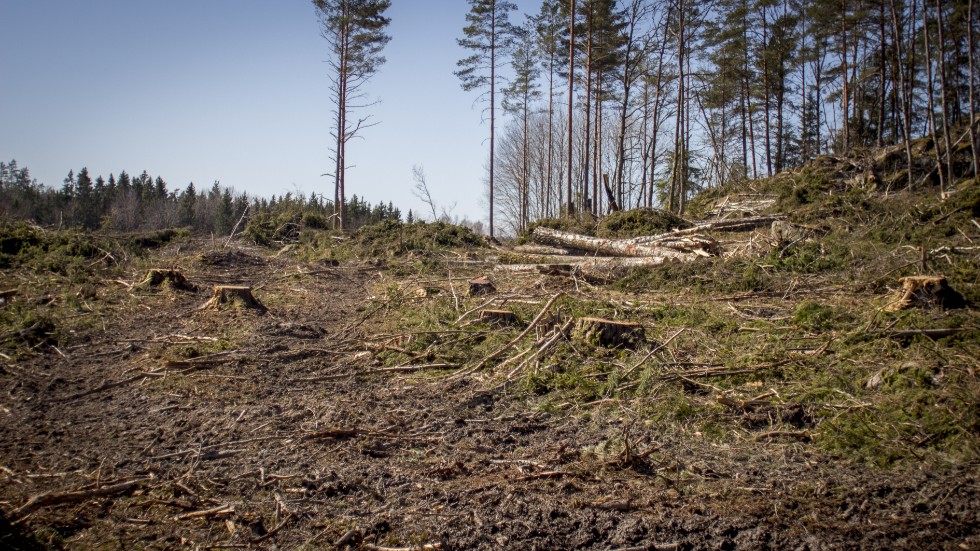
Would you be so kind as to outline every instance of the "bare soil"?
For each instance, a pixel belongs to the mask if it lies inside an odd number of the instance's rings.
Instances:
[[[440,372],[380,371],[360,342],[377,327],[376,286],[383,269],[370,265],[305,263],[246,248],[215,249],[199,244],[161,250],[152,262],[177,266],[197,290],[133,288],[107,280],[91,296],[81,297],[80,322],[54,346],[4,363],[0,376],[0,547],[8,549],[226,549],[419,548],[426,545],[447,549],[980,549],[980,483],[977,465],[923,466],[908,463],[886,470],[829,457],[795,437],[726,440],[681,431],[659,432],[618,408],[543,408],[534,394],[496,387],[484,373],[453,379]],[[268,311],[234,307],[202,308],[215,285],[249,285]],[[566,279],[546,277],[539,282],[543,294],[567,285]],[[72,289],[37,289],[36,295],[65,296]],[[145,274],[133,269],[128,284],[140,282]],[[124,488],[101,497],[90,490]],[[621,442],[608,453],[601,452],[607,442]]]

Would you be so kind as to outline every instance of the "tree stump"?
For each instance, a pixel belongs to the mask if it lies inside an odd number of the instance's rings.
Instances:
[[[945,277],[941,276],[911,276],[902,278],[899,281],[903,286],[895,300],[886,307],[886,311],[894,312],[915,307],[940,307],[948,309],[962,308],[966,306],[966,300],[960,293],[950,287]]]
[[[642,325],[632,322],[622,322],[598,318],[581,318],[576,321],[573,333],[573,338],[595,346],[612,347],[624,347],[633,348],[645,342],[645,331]]]
[[[504,326],[514,326],[520,324],[518,317],[512,312],[504,310],[488,310],[490,309],[480,311],[480,321],[485,322],[491,325]]]
[[[188,281],[180,271],[172,269],[150,269],[141,284],[148,287],[157,287],[166,284],[172,289],[179,290],[193,291],[197,288]]]
[[[258,301],[254,296],[250,287],[244,286],[215,286],[212,297],[203,307],[217,307],[221,305],[230,305],[250,309],[255,309],[261,312],[267,311],[267,308]]]
[[[469,281],[469,288],[468,292],[469,296],[482,296],[491,294],[495,292],[496,288],[488,278],[484,277],[476,278]]]
[[[438,295],[442,293],[442,289],[437,287],[422,287],[417,289],[416,289],[414,294],[418,298],[426,298]]]

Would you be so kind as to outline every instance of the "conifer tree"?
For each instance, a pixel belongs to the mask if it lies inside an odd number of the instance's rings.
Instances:
[[[513,44],[511,66],[514,74],[513,78],[503,91],[504,95],[503,108],[520,121],[522,132],[521,174],[519,180],[519,206],[520,216],[518,228],[523,230],[529,221],[529,197],[530,179],[528,146],[529,136],[529,117],[533,102],[539,98],[542,93],[538,90],[537,81],[540,75],[540,71],[535,54],[533,21],[528,21],[525,25],[513,27]]]
[[[481,90],[481,98],[486,98],[489,108],[490,135],[489,184],[489,236],[494,238],[494,207],[495,181],[494,176],[495,154],[496,90],[498,75],[498,69],[508,48],[511,29],[508,13],[516,9],[516,4],[506,0],[469,0],[470,11],[466,16],[467,25],[463,29],[464,37],[456,40],[459,45],[473,53],[457,62],[458,69],[455,73],[465,91]]]
[[[331,57],[329,63],[332,75],[332,100],[336,108],[334,136],[334,199],[336,222],[341,229],[347,227],[346,196],[346,146],[362,129],[372,125],[369,116],[354,121],[349,116],[366,98],[365,85],[385,61],[382,51],[391,38],[384,32],[391,20],[384,15],[391,4],[390,0],[312,0],[321,25],[321,35],[328,41]]]

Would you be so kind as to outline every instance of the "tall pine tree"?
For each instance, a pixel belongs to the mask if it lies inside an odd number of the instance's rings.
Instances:
[[[481,97],[486,97],[489,105],[490,137],[489,184],[489,237],[494,238],[494,195],[495,187],[494,174],[495,154],[496,90],[498,75],[498,69],[508,49],[511,27],[508,13],[516,9],[516,4],[506,0],[469,0],[470,11],[466,16],[467,25],[463,29],[464,37],[457,40],[458,44],[473,53],[457,62],[458,70],[454,73],[460,80],[464,91],[481,90]]]

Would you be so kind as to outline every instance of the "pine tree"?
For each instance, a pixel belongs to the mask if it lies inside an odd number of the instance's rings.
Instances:
[[[554,168],[554,122],[555,78],[561,73],[560,64],[564,55],[563,40],[567,40],[568,25],[565,24],[563,16],[563,2],[559,0],[543,0],[539,13],[535,20],[537,39],[537,48],[541,66],[547,76],[548,99],[547,150],[546,156],[547,162],[545,192],[546,202],[544,206],[545,216],[550,217],[554,215],[550,205],[554,184],[553,180]],[[559,193],[558,204],[562,204],[560,184],[558,188]]]
[[[367,98],[364,86],[386,60],[381,53],[391,38],[384,32],[391,20],[384,15],[391,4],[390,0],[313,0],[321,26],[321,34],[328,42],[332,57],[329,61],[332,75],[333,101],[336,107],[334,158],[334,200],[336,219],[340,228],[347,228],[346,195],[346,144],[363,129],[371,125],[369,116],[354,121],[348,118],[358,106],[358,101]]]
[[[490,137],[489,182],[489,236],[494,238],[494,204],[495,182],[494,174],[495,154],[496,91],[498,71],[503,54],[507,52],[511,26],[508,19],[509,12],[516,9],[516,5],[506,0],[469,0],[470,11],[466,16],[467,25],[463,29],[464,37],[456,40],[460,46],[474,53],[458,61],[455,75],[460,79],[462,87],[465,91],[484,90],[489,104]]]
[[[535,55],[533,21],[528,21],[522,26],[513,27],[513,44],[511,65],[514,75],[513,79],[503,90],[504,97],[503,106],[506,111],[520,120],[522,131],[521,173],[519,179],[520,197],[518,229],[523,230],[529,222],[529,197],[530,179],[528,146],[529,136],[529,117],[532,103],[542,95],[536,84],[541,72]]]

